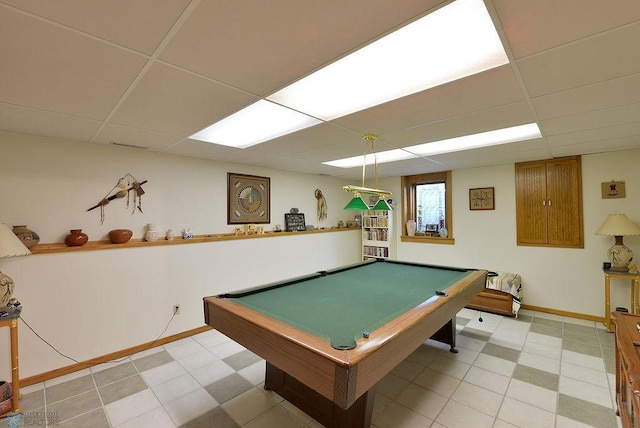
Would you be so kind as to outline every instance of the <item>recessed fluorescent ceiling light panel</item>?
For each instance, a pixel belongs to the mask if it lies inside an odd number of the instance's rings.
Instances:
[[[523,141],[542,137],[538,125],[533,123],[501,129],[422,144],[403,148],[376,153],[376,162],[379,164],[387,162],[397,161],[420,157],[430,156],[447,153]],[[363,156],[352,157],[323,163],[327,165],[344,168],[363,166]],[[374,163],[373,156],[369,156],[365,164],[369,165]]]
[[[490,17],[482,0],[458,0],[380,39],[271,95],[267,99],[327,121],[386,102],[465,77],[508,63],[508,58]]]
[[[236,147],[244,148],[361,110],[506,64],[508,59],[498,35],[482,0],[456,0],[448,5],[368,45],[267,97],[272,103],[262,100],[195,134],[189,138]]]
[[[255,103],[189,137],[190,138],[217,144],[239,148],[246,148],[311,126],[321,122],[317,119],[265,100],[260,100]]]

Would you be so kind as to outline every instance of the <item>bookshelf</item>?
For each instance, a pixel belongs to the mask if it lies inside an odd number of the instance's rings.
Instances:
[[[374,258],[390,258],[390,252],[391,232],[390,211],[376,211],[370,210],[368,211],[363,211],[362,218],[362,246],[363,260]]]

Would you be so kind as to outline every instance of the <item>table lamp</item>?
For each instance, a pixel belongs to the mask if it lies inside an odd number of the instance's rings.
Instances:
[[[611,236],[615,236],[615,244],[607,250],[607,254],[610,261],[612,271],[627,272],[629,263],[632,259],[633,255],[631,250],[623,244],[623,236],[640,235],[640,229],[634,223],[629,220],[625,214],[610,214],[595,234],[598,235]]]
[[[28,255],[32,253],[30,251],[5,223],[0,223],[0,258],[4,258]],[[13,292],[14,286],[13,280],[7,275],[1,272],[0,273],[0,307],[6,306],[10,299]]]

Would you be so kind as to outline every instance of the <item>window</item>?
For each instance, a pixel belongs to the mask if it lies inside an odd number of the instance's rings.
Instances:
[[[429,173],[402,177],[402,241],[453,244],[452,201],[451,171]],[[405,224],[410,220],[416,220],[416,236],[408,237]]]

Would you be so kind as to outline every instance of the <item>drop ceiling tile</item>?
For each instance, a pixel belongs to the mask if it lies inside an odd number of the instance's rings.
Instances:
[[[69,0],[43,1],[39,0],[1,0],[4,3],[58,23],[132,49],[148,54],[153,52],[188,4],[190,0],[174,0],[168,1],[146,0],[134,0],[85,1]]]
[[[213,160],[220,160],[237,152],[242,150],[225,146],[208,143],[199,140],[185,139],[164,150],[163,153]]]
[[[155,63],[150,68],[125,101],[112,116],[111,123],[147,129],[174,135],[188,136],[221,119],[258,99],[254,97],[219,84],[193,74],[162,63]]]
[[[316,125],[291,134],[286,135],[251,147],[250,149],[259,152],[267,152],[285,156],[289,156],[301,153],[317,150],[322,148],[360,139],[362,135],[336,126],[329,123],[321,123]]]
[[[495,165],[550,158],[552,156],[549,148],[541,139],[523,142],[518,150],[504,150],[508,145],[482,148],[461,152],[449,153],[432,157],[433,160],[440,162],[448,168],[445,169],[455,169]]]
[[[439,4],[443,0],[410,0],[392,4],[384,0],[373,0],[365,2],[347,2],[336,0],[316,2],[292,2],[288,0],[273,0],[266,2],[256,2],[202,1],[162,53],[160,58],[169,62],[258,95],[266,95],[310,72],[348,53],[356,47],[369,41]]]
[[[510,65],[506,65],[409,96],[334,120],[332,123],[363,133],[383,134],[411,127],[439,121],[445,119],[524,100],[524,95]]]
[[[0,81],[0,101],[13,104],[92,119],[103,120],[109,113],[146,62],[144,57],[68,30],[48,24],[0,6],[0,62],[2,66],[2,77]]]
[[[538,52],[632,22],[640,20],[640,3],[636,0],[618,0],[613,4],[607,1],[591,0],[538,0],[534,1],[526,0],[493,0],[496,9],[510,47],[516,58],[520,58]]]
[[[616,151],[640,149],[640,142],[636,135],[633,137],[625,137],[616,139],[596,141],[579,142],[579,143],[557,146],[553,146],[551,149],[553,156],[557,157],[562,156],[580,155]]]
[[[8,104],[0,103],[0,129],[15,132],[45,136],[63,139],[67,139],[85,142],[89,142],[100,126],[100,122],[66,115],[12,105]]]
[[[400,176],[442,171],[447,170],[447,166],[433,159],[418,157],[402,161],[385,163],[378,166],[378,175],[380,178],[387,177],[398,177]],[[399,195],[394,195],[394,199],[400,199]]]
[[[637,45],[640,40],[640,21],[633,24],[591,37],[528,57],[518,62],[518,66],[526,85],[529,94],[534,97],[633,74],[640,72],[640,56]]]
[[[555,147],[562,145],[568,145],[582,142],[601,141],[612,140],[616,139],[636,136],[640,136],[640,121],[637,122],[608,127],[604,127],[557,135],[547,137],[546,139],[550,146]],[[638,141],[640,145],[640,137]]]
[[[262,167],[279,170],[290,171],[300,173],[318,175],[328,175],[336,177],[343,177],[346,179],[356,179],[362,175],[353,174],[353,173],[347,170],[343,170],[337,171],[337,168],[324,165],[318,162],[301,159],[294,157],[285,157],[281,158],[273,159],[260,163],[261,168]]]
[[[323,148],[313,151],[295,154],[295,158],[311,161],[323,162],[330,161],[357,156],[363,156],[365,149],[365,145],[363,140],[358,137],[347,143],[343,144],[339,144]],[[379,140],[374,143],[374,151],[371,150],[371,145],[367,144],[367,161],[373,162],[373,152],[377,153],[396,149],[395,146],[386,143],[383,141]],[[359,170],[362,166],[360,163]]]
[[[542,120],[606,109],[640,102],[640,73],[636,74],[577,88],[569,90],[533,98],[532,102],[540,119]]]
[[[549,136],[566,133],[612,126],[640,121],[640,103],[636,103],[603,110],[591,111],[584,113],[550,119],[541,121],[540,126],[544,135]]]
[[[155,132],[142,129],[110,124],[106,124],[93,140],[93,142],[103,144],[110,144],[114,143],[130,145],[134,146],[145,147],[152,151],[161,151],[169,147],[179,141],[183,139],[183,137]]]
[[[535,122],[535,118],[526,102],[518,102],[513,104],[448,119],[387,134],[380,136],[385,141],[399,147],[403,147],[461,136]]]

